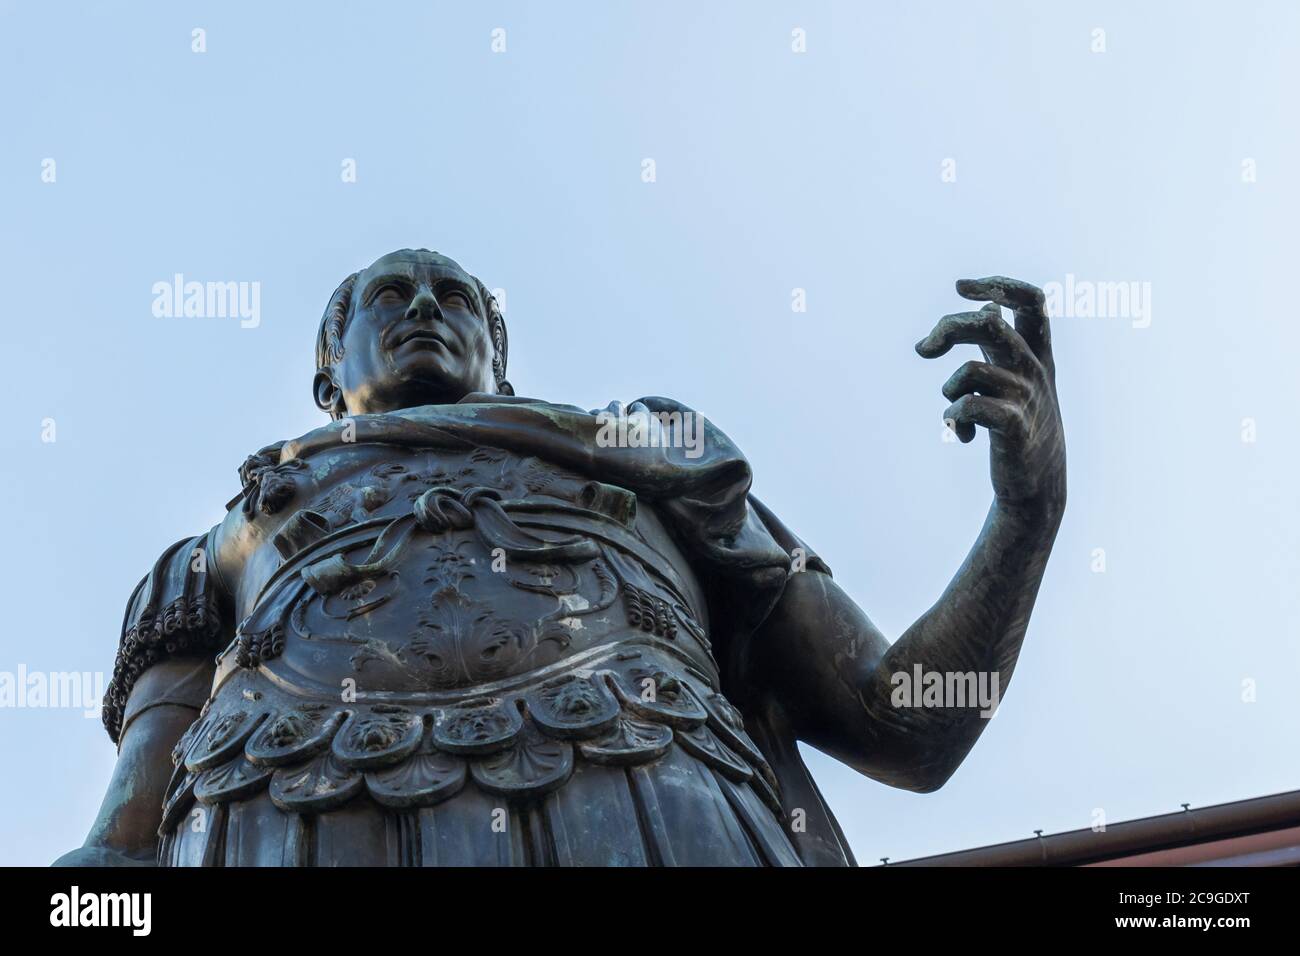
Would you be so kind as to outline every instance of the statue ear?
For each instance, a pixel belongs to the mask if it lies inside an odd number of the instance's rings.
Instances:
[[[345,410],[343,404],[342,394],[335,382],[331,370],[327,368],[318,369],[314,378],[313,387],[316,405],[335,419],[341,418]]]
[[[496,385],[498,394],[513,395],[513,389],[505,377],[508,353],[508,337],[504,319],[493,298],[491,302],[489,318],[489,331],[493,347],[492,370]]]

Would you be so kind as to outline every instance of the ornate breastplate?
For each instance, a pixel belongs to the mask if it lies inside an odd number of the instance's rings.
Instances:
[[[594,647],[646,636],[666,643],[712,679],[714,668],[698,598],[673,562],[637,533],[635,496],[621,488],[547,470],[537,461],[476,452],[459,468],[442,467],[435,473],[391,462],[372,467],[362,481],[348,482],[283,521],[272,538],[283,561],[262,587],[251,612],[240,625],[233,652],[224,656],[223,667],[261,668],[284,685],[336,696],[344,686],[392,698],[470,688],[539,670]]]

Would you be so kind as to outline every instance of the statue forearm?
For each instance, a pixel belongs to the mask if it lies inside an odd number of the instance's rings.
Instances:
[[[928,669],[957,671],[996,670],[1006,682],[1014,667],[1060,521],[1060,508],[1047,505],[1016,509],[995,501],[977,541],[940,599],[901,636],[882,661],[880,670],[892,672],[919,663]]]
[[[926,706],[924,698],[898,700],[896,674],[914,681],[918,665],[923,673],[960,674],[985,674],[985,688],[996,673],[999,696],[1011,675],[1065,503],[1063,488],[1032,507],[995,503],[978,540],[941,599],[891,646],[852,599],[827,575],[810,571],[792,576],[780,601],[755,639],[748,666],[754,683],[768,688],[800,738],[866,774],[891,785],[921,791],[937,789],[957,767],[986,725],[978,695],[964,707]]]
[[[172,748],[197,717],[213,672],[212,662],[205,658],[180,658],[158,662],[143,675],[133,691],[128,710],[128,720],[121,736],[117,762],[101,807],[83,847],[64,855],[54,865],[79,866],[152,865],[155,856],[163,802],[173,769],[171,759]]]
[[[1012,676],[1061,517],[1064,491],[1045,500],[1014,506],[995,501],[977,542],[939,601],[925,613],[894,644],[868,677],[862,697],[881,736],[890,738],[884,750],[914,757],[906,765],[926,779],[925,790],[941,784],[959,764],[984,728]],[[918,676],[943,681],[940,707],[926,703],[925,686],[915,687]],[[960,686],[964,692],[977,687],[976,697],[958,702],[948,698],[947,689]]]
[[[129,729],[101,812],[92,828],[88,841],[108,846],[130,855],[148,852],[151,858],[158,839],[157,831],[166,789],[172,773],[170,754],[175,743],[198,716],[198,709],[178,704],[163,704],[144,713]]]

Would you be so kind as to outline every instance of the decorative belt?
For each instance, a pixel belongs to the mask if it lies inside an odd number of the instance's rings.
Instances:
[[[177,768],[168,792],[160,834],[171,831],[194,800],[211,805],[249,798],[266,788],[277,807],[290,812],[325,812],[366,791],[379,804],[394,808],[430,806],[455,795],[470,778],[483,790],[512,800],[539,797],[565,784],[579,758],[598,764],[621,766],[644,764],[662,757],[674,743],[737,783],[748,783],[779,817],[781,807],[772,770],[744,730],[740,713],[699,675],[694,675],[663,648],[625,644],[568,664],[565,669],[457,701],[417,706],[296,697],[260,680],[260,672],[245,672],[229,685],[179,741],[172,755]]]

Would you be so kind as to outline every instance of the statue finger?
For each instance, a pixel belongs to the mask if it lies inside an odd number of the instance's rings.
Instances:
[[[957,292],[964,298],[976,301],[987,301],[1012,310],[1016,329],[1032,351],[1047,368],[1052,368],[1051,334],[1050,323],[1045,306],[1045,294],[1041,289],[1026,282],[1001,276],[994,276],[981,279],[962,279],[956,283]]]
[[[976,427],[973,423],[967,422],[958,422],[949,417],[945,417],[944,421],[946,426],[957,436],[960,442],[965,443],[972,441],[976,433]]]
[[[942,387],[942,393],[950,402],[954,402],[962,396],[974,392],[993,397],[1009,399],[1022,399],[1029,394],[1029,385],[1021,375],[989,363],[971,360],[959,367]]]
[[[960,313],[944,316],[927,337],[916,344],[916,351],[924,358],[935,358],[945,354],[957,344],[972,344],[980,347],[989,361],[1005,367],[1028,369],[1032,364],[1033,357],[1027,345],[1017,332],[1001,318],[1000,309],[996,304],[991,304],[976,312]]]
[[[1022,432],[1024,424],[1023,410],[1016,402],[985,396],[968,394],[955,401],[944,414],[945,421],[951,422],[960,439],[967,442],[971,438],[963,438],[963,426],[973,438],[974,426],[981,426],[1008,436],[1013,436]]]

